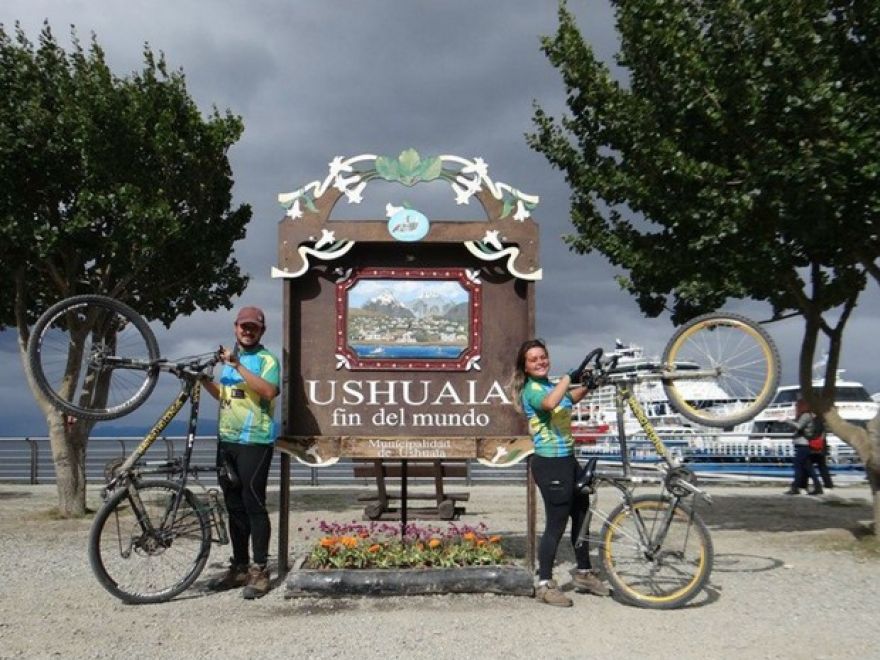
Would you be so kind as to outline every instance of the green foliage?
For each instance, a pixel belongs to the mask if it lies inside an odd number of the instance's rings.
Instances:
[[[87,292],[105,293],[128,302],[147,317],[169,324],[179,315],[229,305],[230,297],[240,293],[248,282],[231,254],[233,243],[243,237],[252,212],[247,205],[232,206],[232,178],[227,153],[244,129],[240,118],[227,112],[221,115],[216,108],[204,119],[189,95],[182,71],[169,71],[164,59],[145,47],[143,69],[124,77],[113,75],[95,38],[85,49],[76,38],[69,54],[58,45],[47,23],[34,47],[19,26],[11,36],[0,26],[0,264],[4,285],[0,298],[0,328],[15,323],[14,304],[32,316],[62,297]]]
[[[801,0],[792,3],[742,0],[709,3],[686,0],[613,0],[621,44],[616,60],[626,78],[623,83],[600,61],[578,31],[574,17],[562,3],[557,35],[542,40],[543,50],[563,77],[570,114],[556,119],[537,105],[529,144],[565,173],[572,190],[571,209],[575,233],[566,240],[579,253],[598,251],[629,273],[622,281],[648,316],[670,309],[676,322],[719,307],[729,298],[749,297],[770,302],[778,316],[793,310],[813,317],[840,305],[853,305],[880,255],[880,3],[857,0]]]

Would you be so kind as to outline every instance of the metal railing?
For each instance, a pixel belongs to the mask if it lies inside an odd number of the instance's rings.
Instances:
[[[662,433],[673,455],[684,461],[701,476],[748,481],[790,479],[790,461],[793,452],[790,435],[731,432],[699,435],[694,433]],[[0,482],[39,484],[55,483],[55,469],[48,437],[0,437]],[[90,483],[103,483],[105,465],[112,460],[127,456],[142,439],[136,436],[116,438],[91,438],[86,455],[86,480]],[[331,466],[315,468],[291,460],[291,478],[293,484],[324,485],[370,485],[372,480],[354,477],[352,460],[343,459]],[[449,478],[450,484],[517,484],[526,482],[526,465],[524,461],[505,468],[486,467],[475,461],[469,461],[466,477]],[[844,472],[852,479],[864,479],[864,471],[852,448],[833,439],[830,447],[829,464],[833,471]],[[146,460],[168,460],[182,454],[186,440],[183,436],[160,437],[145,455]],[[578,457],[596,456],[609,462],[619,461],[619,452],[615,455],[616,438],[604,437],[594,444],[577,446]],[[193,463],[200,465],[215,464],[216,442],[215,436],[200,436],[194,447]],[[657,456],[641,433],[628,438],[631,461],[649,461]],[[280,459],[276,451],[268,480],[275,485],[280,481]],[[429,478],[412,478],[411,483],[416,486],[433,483]],[[214,476],[208,472],[202,479],[207,483],[214,483]]]
[[[51,484],[56,482],[55,468],[48,437],[0,437],[0,482],[38,484]],[[103,483],[104,469],[107,462],[129,455],[143,438],[137,436],[116,438],[91,438],[87,446],[85,471],[87,483]],[[370,485],[372,480],[354,477],[352,461],[344,459],[331,466],[315,468],[291,460],[291,479],[293,484],[324,485]],[[475,461],[469,461],[466,477],[448,477],[449,483],[469,485],[475,483],[524,483],[527,474],[524,461],[505,468],[484,467]],[[162,436],[146,453],[145,460],[169,460],[183,453],[186,438],[180,436]],[[195,442],[192,463],[198,465],[215,465],[216,438],[212,436],[199,436]],[[280,480],[280,465],[279,452],[275,451],[268,481],[276,485]],[[433,478],[410,478],[410,483],[416,486],[433,484]],[[210,472],[199,477],[207,484],[215,484],[215,478]]]

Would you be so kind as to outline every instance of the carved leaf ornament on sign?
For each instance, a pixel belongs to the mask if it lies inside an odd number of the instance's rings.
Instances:
[[[318,200],[330,191],[338,191],[352,204],[359,204],[368,183],[378,179],[409,186],[440,179],[449,182],[457,204],[469,204],[473,196],[487,192],[502,205],[497,218],[523,222],[540,201],[538,196],[528,195],[505,183],[493,181],[488,175],[488,166],[482,158],[467,159],[451,155],[444,155],[422,159],[415,150],[409,149],[401,153],[397,159],[367,154],[346,158],[338,156],[331,161],[328,174],[323,181],[316,180],[295,191],[278,195],[278,200],[285,209],[287,217],[296,220],[304,217],[304,209],[316,213]],[[298,246],[299,263],[294,267],[272,268],[272,276],[276,278],[298,278],[310,268],[310,259],[332,261],[348,253],[357,242],[353,239],[335,236],[335,232],[324,227],[311,246]],[[479,239],[463,241],[467,250],[481,261],[495,261],[506,259],[506,268],[516,278],[532,281],[540,280],[543,274],[540,268],[522,272],[517,265],[520,249],[516,246],[504,246],[503,238],[497,229],[487,229]],[[427,235],[429,220],[422,212],[387,203],[386,215],[389,219],[389,233],[397,240],[416,241]]]

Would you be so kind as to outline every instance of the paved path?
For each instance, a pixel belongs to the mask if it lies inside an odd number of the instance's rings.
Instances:
[[[708,589],[687,607],[676,611],[650,611],[624,606],[611,599],[574,594],[575,608],[554,609],[524,597],[474,595],[320,599],[287,599],[282,584],[260,601],[245,602],[234,592],[211,594],[204,589],[208,579],[220,571],[228,552],[215,548],[206,571],[193,588],[168,604],[126,607],[107,594],[92,577],[86,555],[89,520],[53,520],[46,512],[55,500],[54,487],[0,484],[0,658],[24,657],[167,658],[191,657],[430,658],[633,658],[877,658],[877,588],[880,583],[880,552],[864,540],[864,530],[873,515],[866,486],[844,488],[827,498],[785,497],[779,488],[712,488],[716,504],[702,511],[712,531],[717,559]],[[313,542],[318,521],[359,519],[358,489],[320,487],[295,489],[290,524],[299,551]],[[523,487],[473,486],[464,523],[486,522],[493,532],[502,533],[514,550],[524,547],[525,492]],[[566,582],[572,552],[562,551],[557,576]],[[90,492],[90,505],[97,505],[97,495]]]

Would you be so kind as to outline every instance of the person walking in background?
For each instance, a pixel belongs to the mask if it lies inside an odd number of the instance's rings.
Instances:
[[[219,402],[217,466],[221,469],[220,483],[229,515],[229,530],[233,553],[229,568],[225,575],[211,583],[211,589],[222,590],[243,587],[242,596],[247,599],[259,598],[269,592],[270,584],[267,564],[271,528],[266,503],[266,491],[275,440],[274,401],[279,392],[280,372],[278,359],[259,343],[266,330],[264,314],[258,307],[244,307],[238,313],[234,326],[236,347],[222,349],[221,356],[224,363],[218,383],[209,381],[204,384],[206,390]],[[248,544],[252,544],[253,565]]]
[[[813,481],[814,487],[809,494],[814,495],[820,495],[824,493],[823,489],[833,489],[834,485],[827,464],[828,446],[824,426],[819,418],[816,416],[817,426],[815,430],[816,435],[808,439],[808,443],[810,448],[810,460],[813,468],[811,473],[811,477]],[[818,478],[821,477],[821,485]]]
[[[808,481],[811,477],[815,484],[819,484],[811,458],[809,438],[813,436],[817,418],[809,409],[808,405],[804,399],[798,398],[795,409],[795,421],[787,422],[795,428],[792,438],[794,446],[793,468],[794,472],[792,484],[785,494],[792,495],[800,495],[801,489],[807,489]]]
[[[514,405],[526,415],[533,438],[535,452],[529,459],[531,470],[542,497],[545,509],[545,528],[541,538],[538,555],[539,565],[538,583],[535,596],[540,602],[550,605],[567,607],[573,604],[570,598],[559,589],[552,576],[557,549],[569,519],[571,520],[571,537],[576,559],[576,568],[571,580],[577,590],[603,596],[609,595],[609,589],[592,569],[587,542],[577,545],[577,537],[586,515],[589,504],[588,494],[579,492],[575,485],[580,467],[574,455],[574,442],[571,430],[572,407],[587,394],[587,387],[579,386],[569,389],[573,378],[581,375],[571,372],[561,377],[555,385],[549,381],[550,360],[546,347],[541,340],[533,339],[523,343],[516,356],[514,372],[511,382]]]

